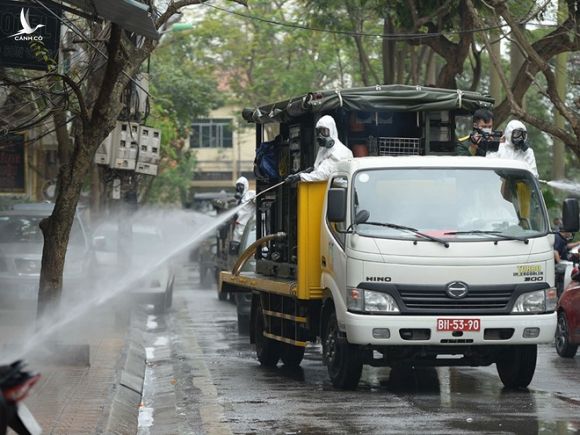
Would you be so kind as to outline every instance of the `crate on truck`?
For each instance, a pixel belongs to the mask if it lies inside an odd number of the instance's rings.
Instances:
[[[356,158],[339,163],[328,181],[284,186],[264,192],[276,182],[271,179],[258,180],[256,208],[257,242],[252,251],[241,256],[256,255],[255,273],[222,272],[219,284],[223,292],[252,291],[250,336],[262,365],[299,365],[309,342],[321,341],[324,361],[333,386],[352,389],[358,384],[364,363],[373,366],[462,365],[478,366],[496,364],[500,378],[507,387],[527,387],[534,374],[538,344],[552,342],[556,325],[553,251],[547,211],[536,178],[523,164],[508,160],[453,156],[457,138],[471,130],[471,114],[478,108],[491,107],[494,101],[478,93],[394,85],[311,93],[284,101],[244,110],[243,118],[256,124],[256,146],[276,138],[279,180],[312,165],[317,151],[314,125],[325,114],[336,119],[340,140],[353,151]],[[578,217],[569,212],[566,225],[571,228],[578,224]]]

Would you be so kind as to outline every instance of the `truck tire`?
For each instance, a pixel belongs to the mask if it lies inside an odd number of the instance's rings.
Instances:
[[[264,336],[264,320],[261,305],[259,305],[254,320],[254,342],[255,342],[257,358],[261,365],[267,367],[276,367],[281,355],[281,343]]]
[[[358,354],[358,346],[350,344],[344,339],[339,336],[339,330],[336,315],[334,312],[330,314],[325,331],[323,342],[323,359],[327,366],[329,376],[333,386],[343,389],[355,389],[359,382],[362,372],[362,362]]]
[[[301,346],[296,346],[286,343],[281,343],[282,345],[281,359],[283,363],[286,367],[293,368],[299,367],[303,359],[305,351],[305,348]]]
[[[570,335],[565,313],[560,311],[558,314],[558,320],[556,332],[555,337],[555,345],[557,353],[562,357],[567,358],[572,358],[577,354],[578,345],[571,344],[569,340]]]
[[[505,387],[512,389],[522,388],[526,388],[532,380],[535,371],[537,356],[537,345],[517,345],[501,350],[496,362],[496,366],[499,376]]]

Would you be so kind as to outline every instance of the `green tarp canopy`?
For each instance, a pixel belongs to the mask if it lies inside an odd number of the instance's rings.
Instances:
[[[378,85],[378,86],[314,92],[284,101],[264,105],[257,108],[247,108],[243,110],[242,116],[246,121],[257,123],[285,122],[308,113],[326,113],[341,108],[348,111],[383,112],[402,112],[460,110],[472,112],[479,108],[492,108],[494,103],[492,98],[475,92],[404,85]]]

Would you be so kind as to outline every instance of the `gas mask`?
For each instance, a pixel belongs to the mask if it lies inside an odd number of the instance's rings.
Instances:
[[[328,128],[324,127],[318,127],[316,130],[316,139],[319,146],[328,149],[333,147],[335,142],[330,136],[330,131]]]
[[[240,183],[237,183],[236,186],[236,191],[234,197],[239,200],[242,198],[244,191],[244,184]]]
[[[512,131],[511,137],[511,141],[515,149],[519,149],[525,152],[529,147],[528,143],[527,142],[527,131],[522,129],[516,129]]]

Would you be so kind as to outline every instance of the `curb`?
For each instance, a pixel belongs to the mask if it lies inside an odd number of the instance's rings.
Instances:
[[[146,314],[141,310],[132,312],[124,353],[124,362],[119,376],[104,432],[106,434],[124,435],[135,434],[138,429],[139,408],[141,404],[145,372],[146,358],[143,335],[138,326],[146,323]]]

